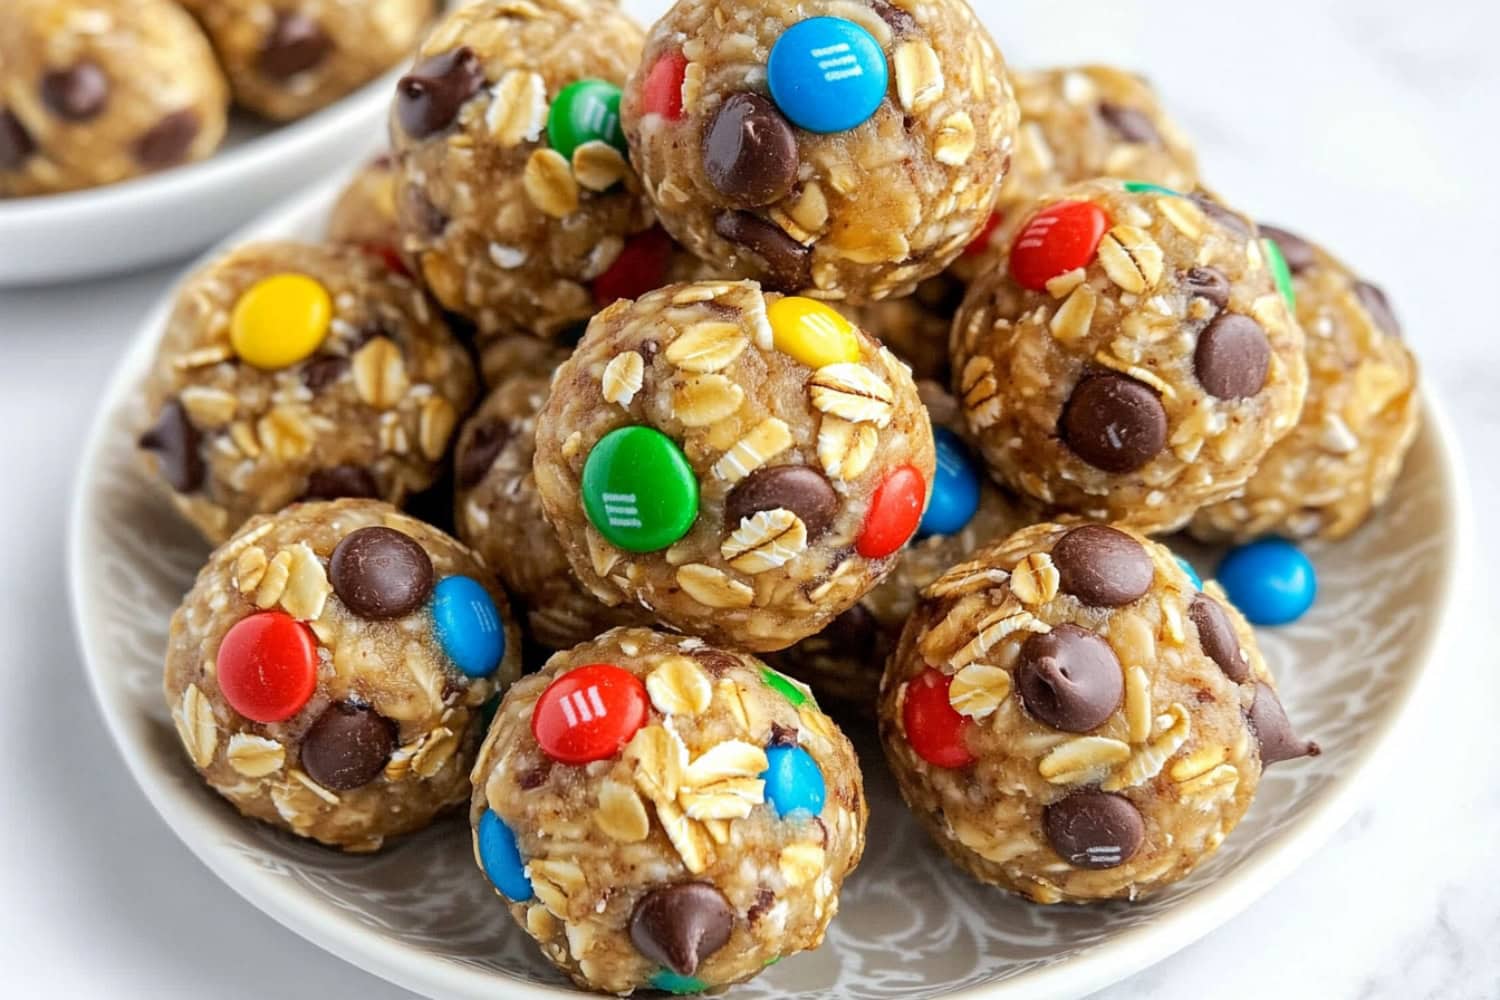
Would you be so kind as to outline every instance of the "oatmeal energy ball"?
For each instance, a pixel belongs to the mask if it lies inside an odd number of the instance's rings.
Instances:
[[[515,918],[553,963],[583,987],[619,994],[645,988],[693,994],[749,979],[780,958],[819,945],[837,908],[839,888],[862,854],[867,811],[854,749],[804,689],[748,655],[709,647],[701,640],[640,629],[617,629],[552,658],[542,671],[517,683],[502,703],[475,765],[472,815],[476,859]]]
[[[745,266],[770,288],[853,303],[907,294],[922,279],[939,273],[972,239],[989,216],[1014,142],[1017,112],[1002,58],[985,29],[962,0],[811,0],[795,5],[759,0],[679,0],[650,31],[642,63],[627,85],[621,109],[632,155],[663,225],[689,249],[707,259]]]
[[[469,772],[483,732],[481,706],[520,675],[519,644],[505,599],[472,553],[442,533],[375,500],[305,503],[253,519],[212,555],[171,621],[165,669],[165,697],[184,747],[201,776],[243,814],[348,851],[375,851],[385,838],[416,830],[470,795]]]
[[[6,0],[0,19],[0,197],[38,195],[112,183],[208,156],[218,145],[225,130],[228,90],[206,39],[191,17],[170,0]]]
[[[651,226],[651,212],[628,161],[619,119],[620,86],[640,55],[641,31],[611,0],[480,0],[451,11],[424,41],[416,64],[397,86],[389,126],[398,176],[397,207],[406,249],[415,259],[426,283],[445,307],[472,320],[481,338],[516,333],[555,337],[587,319],[627,284],[632,297],[657,285],[632,276],[646,252],[630,244]]]
[[[175,506],[213,542],[222,542],[253,514],[272,512],[295,500],[369,496],[398,503],[436,480],[452,434],[473,401],[477,385],[470,360],[415,284],[358,249],[266,242],[235,249],[191,277],[181,290],[144,389],[150,424],[139,442],[148,464],[170,487]]]
[[[1123,520],[1152,533],[1181,527],[1197,509],[1237,493],[1270,447],[1296,424],[1308,381],[1301,332],[1291,313],[1291,285],[1278,249],[1247,221],[1203,195],[1188,197],[1145,183],[1097,180],[1064,188],[1041,199],[1019,217],[989,269],[971,288],[953,326],[953,370],[967,425],[996,476],[1047,505],[1099,520]]]
[[[1044,903],[1142,897],[1182,878],[1217,848],[1249,808],[1264,766],[1317,752],[1317,746],[1295,738],[1248,625],[1212,584],[1200,593],[1166,548],[1133,533],[1106,526],[1039,524],[979,552],[928,586],[886,670],[880,704],[881,738],[904,798],[944,852],[973,876]]]
[[[905,365],[829,307],[812,299],[764,295],[754,282],[706,282],[669,286],[635,300],[617,302],[596,316],[575,352],[559,371],[536,426],[535,478],[544,514],[557,531],[578,578],[606,604],[636,602],[675,628],[749,650],[777,650],[819,630],[893,570],[901,548],[917,529],[933,481],[934,461],[930,422]]]
[[[1403,343],[1396,317],[1382,289],[1359,278],[1321,248],[1289,232],[1267,226],[1261,231],[1279,245],[1293,275],[1297,316],[1305,334],[1309,379],[1306,403],[1296,428],[1272,447],[1238,496],[1201,510],[1189,526],[1193,534],[1206,540],[1245,540],[1264,535],[1337,539],[1354,531],[1389,495],[1421,421],[1416,361]]]

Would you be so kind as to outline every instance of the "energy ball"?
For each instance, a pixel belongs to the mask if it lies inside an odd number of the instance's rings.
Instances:
[[[953,368],[967,426],[994,473],[1012,487],[1048,505],[1101,521],[1123,521],[1152,533],[1182,527],[1199,508],[1237,494],[1271,446],[1296,424],[1308,382],[1302,334],[1291,312],[1291,286],[1276,273],[1281,255],[1249,222],[1205,196],[1185,197],[1151,184],[1095,179],[1047,195],[1019,217],[992,265],[970,289],[953,326]]]
[[[387,838],[416,830],[470,796],[469,772],[483,734],[481,706],[520,675],[519,641],[504,597],[475,556],[451,538],[379,501],[345,500],[301,504],[253,519],[212,555],[170,622],[164,693],[186,753],[206,782],[245,815],[346,851],[376,851]]]
[[[1120,527],[1039,524],[981,551],[928,585],[886,670],[880,702],[881,739],[904,798],[944,852],[974,877],[1044,903],[1142,898],[1182,878],[1220,845],[1249,807],[1264,766],[1317,752],[1317,745],[1295,738],[1250,629],[1217,588],[1199,591],[1166,548]]]
[[[749,274],[776,290],[854,303],[908,294],[921,279],[937,274],[969,243],[989,216],[1013,145],[1017,111],[1002,57],[982,25],[961,1],[814,0],[794,6],[766,1],[681,0],[651,29],[640,66],[628,82],[621,110],[632,154],[662,223],[688,249],[705,258],[749,268]]]
[[[206,38],[190,16],[170,0],[7,0],[0,22],[0,197],[39,195],[109,184],[206,157],[217,148],[225,132],[228,89]]]
[[[330,214],[327,229],[327,237],[331,242],[359,246],[384,258],[395,271],[408,271],[407,265],[400,255],[401,237],[396,215],[396,181],[393,160],[387,155],[381,155],[368,163],[353,174],[339,195]]]
[[[434,11],[432,0],[181,0],[205,27],[227,75],[236,102],[250,111],[276,121],[289,121],[325,107],[395,65],[413,49]]]
[[[480,338],[519,333],[555,338],[612,301],[600,289],[617,286],[648,248],[634,246],[652,224],[650,208],[628,163],[619,120],[620,86],[639,55],[642,31],[609,0],[482,0],[451,11],[424,41],[417,62],[397,86],[389,121],[398,179],[397,208],[406,251],[413,256],[427,285],[443,306],[472,320]],[[630,288],[632,296],[650,289],[650,283]]]
[[[747,980],[781,957],[818,946],[837,907],[839,888],[862,854],[867,811],[854,748],[804,689],[747,654],[710,647],[700,640],[641,629],[617,629],[551,658],[541,672],[516,683],[501,705],[476,763],[471,811],[476,859],[519,924],[539,943],[546,957],[582,987],[620,994],[644,988],[691,994]]]
[[[476,380],[470,359],[417,286],[359,249],[280,242],[247,245],[226,254],[191,277],[181,289],[144,390],[150,425],[138,442],[148,465],[170,488],[174,504],[212,543],[222,542],[253,514],[272,512],[295,500],[366,496],[398,503],[437,480],[453,431],[476,397]]]
[[[543,509],[581,582],[606,604],[637,603],[674,628],[752,651],[777,650],[819,630],[892,571],[926,506],[935,467],[930,422],[905,365],[831,308],[812,299],[764,294],[755,282],[707,282],[672,286],[605,308],[559,373],[537,423],[534,469]]]
[[[455,459],[456,523],[459,537],[476,550],[493,569],[522,610],[530,637],[545,647],[564,650],[617,625],[646,625],[655,620],[647,611],[621,597],[616,607],[607,607],[575,578],[559,537],[545,526],[533,469],[537,416],[547,396],[554,373],[568,353],[534,337],[513,337],[494,341],[488,358],[498,367],[491,391],[460,433]]]
[[[1267,535],[1335,540],[1350,534],[1388,497],[1421,422],[1416,360],[1402,342],[1400,325],[1382,289],[1358,277],[1323,249],[1285,230],[1263,225],[1262,232],[1278,244],[1293,276],[1297,317],[1305,335],[1309,378],[1306,402],[1296,427],[1272,447],[1237,497],[1200,510],[1189,526],[1193,535],[1208,541],[1244,541]]]

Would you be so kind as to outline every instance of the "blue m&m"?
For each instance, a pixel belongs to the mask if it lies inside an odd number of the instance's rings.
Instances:
[[[1203,585],[1200,575],[1189,561],[1179,555],[1173,555],[1179,566],[1189,578],[1195,589],[1201,590]]]
[[[670,969],[661,969],[650,978],[649,983],[651,988],[676,995],[687,995],[701,993],[708,989],[707,984],[693,976],[684,976]]]
[[[455,575],[441,580],[433,590],[432,611],[435,631],[444,651],[457,668],[468,677],[481,678],[490,676],[498,667],[506,652],[506,636],[499,612],[486,589],[472,578]]]
[[[477,826],[476,839],[481,865],[493,885],[508,899],[514,902],[523,902],[532,898],[533,890],[513,832],[492,810],[486,809]]]
[[[794,124],[813,133],[831,133],[853,129],[872,116],[885,97],[888,80],[886,56],[870,32],[851,21],[834,17],[816,17],[798,22],[781,35],[770,52],[767,69],[771,97],[784,115]]]
[[[936,466],[931,499],[919,525],[920,535],[950,535],[962,530],[974,516],[980,501],[980,479],[973,458],[959,437],[947,428],[937,428],[933,431],[936,450]]]
[[[1284,540],[1272,538],[1260,540],[1231,550],[1220,564],[1217,576],[1229,598],[1252,623],[1258,625],[1278,625],[1293,622],[1302,616],[1313,604],[1317,588],[1316,574],[1311,560],[1296,546]]]
[[[813,757],[799,746],[771,746],[765,750],[769,768],[760,776],[765,783],[765,796],[778,815],[783,817],[799,810],[815,816],[821,813],[827,796],[822,772]]]

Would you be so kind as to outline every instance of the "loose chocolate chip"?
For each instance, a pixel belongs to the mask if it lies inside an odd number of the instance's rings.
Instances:
[[[879,626],[873,614],[863,603],[857,603],[833,619],[819,635],[836,652],[877,670],[883,665],[872,661],[876,652],[879,638]]]
[[[638,952],[684,976],[694,975],[700,963],[727,943],[735,924],[735,912],[721,892],[707,883],[690,882],[654,889],[636,903],[629,922],[630,938]]]
[[[361,787],[380,775],[397,744],[398,732],[396,723],[370,708],[347,702],[335,702],[321,714],[304,735],[300,752],[302,769],[318,784],[330,790],[341,791]]]
[[[318,21],[298,11],[279,11],[258,55],[257,67],[262,74],[274,80],[283,81],[313,68],[325,60],[332,49],[332,42]]]
[[[883,0],[871,0],[870,4],[872,11],[890,27],[894,35],[899,37],[912,33],[916,28],[916,23],[912,15],[905,11],[895,7]]]
[[[757,94],[739,93],[730,96],[722,103],[705,132],[702,144],[702,156],[705,175],[714,188],[733,206],[754,207],[778,201],[790,191],[796,180],[799,162],[797,142],[793,129],[771,101]]]
[[[418,608],[426,599],[433,586],[433,568],[430,558],[420,544],[402,532],[382,526],[360,528],[346,536],[334,550],[329,565],[331,582],[335,593],[352,612],[369,619],[388,619],[402,616]]]
[[[1140,848],[1145,837],[1144,820],[1135,805],[1122,795],[1087,789],[1075,793],[1046,807],[1043,819],[1045,833],[1054,850],[1067,862],[1077,868],[1103,869],[1116,867],[1130,860]]]
[[[351,366],[348,358],[336,355],[321,355],[311,359],[304,364],[301,370],[301,375],[304,385],[314,393],[318,393],[339,379]]]
[[[721,237],[745,248],[763,259],[769,273],[767,283],[778,290],[790,293],[806,288],[810,281],[810,250],[790,237],[778,227],[746,212],[724,211],[716,215],[714,222],[715,232]]]
[[[783,508],[797,515],[805,525],[809,543],[827,530],[840,506],[838,496],[823,475],[808,466],[798,465],[783,465],[758,469],[735,486],[726,498],[724,517],[727,530],[731,531],[738,527],[742,520],[760,511]]]
[[[1298,738],[1275,691],[1267,684],[1258,681],[1254,698],[1247,718],[1257,738],[1263,768],[1282,761],[1321,754],[1321,749],[1316,742]]]
[[[1151,558],[1140,542],[1122,531],[1102,525],[1085,525],[1068,531],[1054,545],[1051,558],[1058,571],[1060,590],[1077,598],[1086,605],[1097,607],[1119,607],[1133,602],[1146,594],[1154,579],[1154,568]]]
[[[1078,457],[1092,466],[1111,473],[1126,473],[1145,466],[1166,445],[1168,417],[1157,394],[1143,383],[1120,374],[1099,374],[1086,377],[1076,386],[1063,410],[1059,431],[1063,441]]]
[[[379,486],[372,473],[366,468],[350,464],[343,464],[315,470],[309,474],[307,485],[301,500],[330,500],[344,498],[380,498]]]
[[[0,169],[13,170],[20,168],[35,151],[36,147],[32,138],[18,118],[9,109],[0,109]]]
[[[498,421],[487,421],[474,427],[456,456],[457,485],[461,489],[471,488],[482,480],[511,437],[510,426]]]
[[[485,82],[483,67],[473,50],[466,46],[422,60],[397,82],[396,117],[409,136],[420,139],[445,129],[454,121],[463,105],[481,89]]]
[[[1128,142],[1162,146],[1160,133],[1148,115],[1138,109],[1103,100],[1098,106],[1099,115],[1121,138]]]
[[[402,196],[405,207],[404,216],[420,233],[432,237],[440,236],[448,224],[448,218],[430,199],[420,187],[411,183],[404,188]]]
[[[105,73],[95,62],[83,61],[64,69],[50,71],[42,77],[40,91],[43,103],[55,116],[71,121],[86,121],[98,115],[103,109],[109,97],[110,85]]]
[[[137,139],[133,152],[138,163],[147,170],[161,169],[180,163],[187,155],[200,130],[200,119],[193,109],[181,109],[165,116]]]
[[[1262,235],[1271,238],[1278,246],[1292,274],[1299,274],[1316,264],[1317,256],[1313,245],[1301,237],[1282,228],[1260,223],[1259,228]]]
[[[1264,329],[1254,319],[1238,313],[1222,312],[1200,334],[1194,356],[1194,369],[1198,380],[1208,393],[1223,400],[1252,397],[1264,387],[1269,369],[1271,347]]]
[[[154,426],[143,434],[138,441],[138,446],[156,455],[160,474],[178,493],[189,493],[195,491],[202,485],[205,474],[205,465],[201,453],[201,435],[190,421],[185,409],[178,400],[174,399],[164,404]]]
[[[1402,334],[1402,330],[1386,295],[1380,287],[1365,281],[1358,281],[1354,287],[1355,296],[1368,312],[1379,329],[1389,336],[1399,338]],[[0,141],[0,158],[3,158],[3,141]]]
[[[1229,209],[1206,192],[1198,191],[1189,196],[1207,215],[1242,238],[1249,238],[1255,232],[1250,222],[1243,217]]]
[[[1108,642],[1092,632],[1073,624],[1063,624],[1046,633],[1033,633],[1022,646],[1014,675],[1025,706],[1031,714],[1056,729],[1077,733],[1087,732],[1106,722],[1119,706],[1123,695],[1123,668]]]
[[[1217,601],[1200,593],[1194,599],[1189,608],[1189,617],[1197,628],[1201,647],[1206,655],[1215,662],[1232,681],[1239,684],[1249,678],[1250,668],[1228,615]]]
[[[1230,297],[1230,282],[1227,276],[1219,269],[1209,266],[1193,267],[1183,276],[1182,284],[1189,297],[1203,297],[1219,309],[1223,309],[1227,304]]]

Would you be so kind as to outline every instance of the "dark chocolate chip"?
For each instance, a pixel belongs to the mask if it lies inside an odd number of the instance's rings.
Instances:
[[[1403,333],[1387,296],[1379,286],[1365,281],[1358,281],[1354,287],[1354,293],[1361,304],[1367,311],[1378,328],[1389,336],[1399,338]],[[3,142],[0,142],[0,149],[3,149]]]
[[[301,375],[304,385],[314,393],[318,393],[339,379],[350,367],[349,358],[337,355],[320,355],[311,359],[304,364],[301,370]]]
[[[810,282],[810,250],[790,237],[778,227],[746,212],[724,211],[716,215],[714,221],[715,232],[724,239],[743,247],[763,260],[769,273],[767,284],[781,291],[791,293],[806,288]]]
[[[775,894],[768,888],[759,888],[757,892],[755,901],[745,915],[748,923],[754,926],[771,908],[775,902]]]
[[[742,666],[742,661],[732,653],[723,650],[709,649],[694,651],[693,657],[710,675],[716,678],[723,676],[727,671]]]
[[[894,35],[899,37],[909,34],[915,30],[917,26],[914,18],[907,12],[895,7],[884,0],[870,0],[871,10],[890,27]]]
[[[1229,301],[1231,288],[1229,279],[1220,269],[1209,266],[1193,267],[1183,276],[1182,284],[1189,297],[1203,297],[1219,309],[1223,309]]]
[[[277,13],[275,21],[264,41],[257,58],[257,67],[262,74],[274,80],[283,81],[315,67],[325,60],[333,48],[332,41],[317,20],[298,11],[283,10]]]
[[[156,454],[159,474],[179,493],[195,492],[202,484],[205,476],[205,464],[201,454],[201,435],[189,419],[185,409],[178,400],[173,399],[164,404],[153,427],[146,431],[138,441],[139,447]]]
[[[1136,806],[1123,796],[1086,788],[1046,807],[1043,819],[1043,827],[1049,842],[1058,855],[1076,868],[1103,869],[1116,867],[1130,860],[1141,847],[1145,836],[1144,820]]]
[[[638,952],[684,976],[692,976],[703,961],[727,943],[735,925],[735,912],[723,894],[707,883],[689,882],[654,889],[641,898],[634,907],[629,923],[630,938]]]
[[[485,82],[483,67],[473,50],[466,46],[422,60],[397,82],[396,115],[403,129],[413,138],[420,139],[445,129],[453,123],[463,105],[483,87]]]
[[[1119,706],[1123,696],[1123,668],[1108,642],[1092,632],[1073,624],[1063,624],[1046,633],[1033,633],[1022,646],[1013,675],[1025,707],[1034,716],[1056,729],[1077,733],[1087,732],[1106,722]]]
[[[18,118],[9,109],[0,109],[0,169],[11,170],[19,169],[36,150],[35,142]]]
[[[726,497],[724,517],[726,530],[732,531],[738,527],[743,519],[760,511],[783,508],[797,515],[805,525],[809,542],[822,535],[830,525],[840,506],[837,494],[824,476],[816,470],[804,465],[783,465],[758,469],[735,486]]]
[[[1314,266],[1317,261],[1317,254],[1313,245],[1301,237],[1282,228],[1261,223],[1259,228],[1262,235],[1271,239],[1277,244],[1292,274],[1298,274]]]
[[[1162,146],[1160,133],[1149,116],[1143,112],[1135,108],[1103,100],[1098,106],[1099,115],[1121,138],[1128,142]]]
[[[457,484],[459,489],[468,489],[478,484],[488,472],[493,463],[510,439],[511,433],[509,426],[501,422],[490,420],[479,424],[473,428],[457,452],[456,461]]]
[[[518,779],[518,784],[521,789],[526,791],[533,790],[547,783],[552,770],[552,761],[544,758],[540,763],[522,772]]]
[[[134,156],[139,164],[150,171],[179,164],[187,155],[200,130],[199,116],[193,109],[182,109],[166,115],[137,139],[134,148]]]
[[[384,526],[360,528],[344,537],[334,550],[329,565],[330,579],[335,593],[352,612],[369,619],[388,619],[403,616],[421,606],[432,589],[434,572],[430,557],[419,543],[404,533]]]
[[[1206,192],[1198,191],[1189,196],[1208,216],[1222,226],[1229,229],[1242,238],[1249,238],[1254,232],[1254,228],[1250,222],[1242,216],[1228,208]]]
[[[1241,683],[1250,677],[1250,668],[1230,619],[1221,605],[1212,598],[1200,593],[1194,599],[1189,608],[1189,616],[1197,629],[1202,649],[1234,683]]]
[[[98,115],[104,108],[109,98],[110,84],[103,70],[93,61],[81,61],[68,68],[50,71],[43,75],[40,87],[42,102],[54,116],[70,121],[86,121]]]
[[[331,500],[343,498],[380,498],[378,483],[369,469],[354,464],[342,464],[312,471],[301,499],[306,500]]]
[[[1144,384],[1121,374],[1098,374],[1086,377],[1075,387],[1064,408],[1059,426],[1060,436],[1071,451],[1088,464],[1110,473],[1125,473],[1141,468],[1160,452],[1166,443],[1168,422],[1165,410],[1156,393]]]
[[[1112,527],[1091,524],[1074,528],[1062,536],[1054,545],[1050,556],[1058,571],[1060,590],[1075,597],[1087,605],[1097,607],[1119,607],[1133,602],[1146,594],[1154,578],[1154,565],[1143,545],[1130,535]]]
[[[313,723],[303,737],[300,753],[302,769],[316,782],[325,788],[336,791],[355,789],[369,783],[381,774],[397,744],[398,730],[396,723],[370,708],[344,701],[331,704]]]
[[[779,746],[783,747],[792,746],[797,746],[799,742],[798,732],[795,728],[789,727],[773,722],[767,744],[773,747]]]
[[[1316,742],[1297,738],[1275,691],[1266,683],[1257,683],[1255,696],[1247,717],[1258,741],[1262,768],[1278,762],[1308,756],[1318,756],[1322,750]]]
[[[420,187],[414,184],[409,184],[403,190],[402,197],[405,208],[403,215],[408,222],[422,234],[433,237],[441,235],[449,221],[446,215],[437,207]]]
[[[1198,380],[1208,393],[1222,399],[1236,399],[1254,396],[1264,387],[1269,370],[1271,347],[1264,329],[1254,319],[1239,313],[1221,312],[1200,334],[1194,356],[1194,369]]]
[[[736,93],[728,97],[718,109],[703,136],[702,157],[705,177],[731,206],[753,207],[777,202],[790,191],[796,180],[799,165],[797,141],[791,126],[772,102],[756,93]]]

